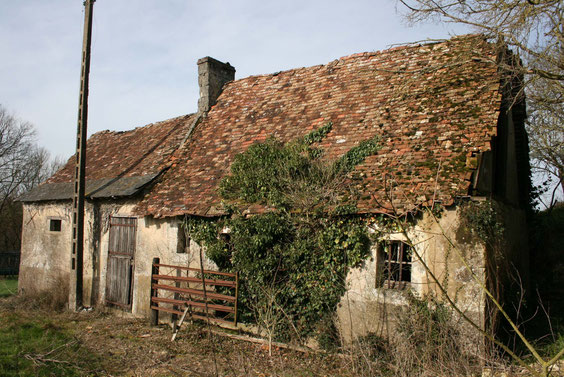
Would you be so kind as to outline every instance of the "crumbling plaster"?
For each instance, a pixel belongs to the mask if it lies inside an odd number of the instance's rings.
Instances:
[[[460,309],[480,324],[483,324],[484,295],[479,285],[472,277],[456,250],[450,245],[449,240],[455,242],[458,250],[479,280],[483,281],[485,277],[485,247],[473,239],[470,232],[465,232],[466,239],[461,242],[456,241],[457,233],[460,241],[460,223],[459,210],[454,208],[443,210],[439,218],[435,219],[431,214],[425,214],[407,230],[407,237],[400,232],[384,235],[379,241],[395,240],[410,241],[414,246],[421,259],[420,261],[416,255],[412,255],[412,271],[410,288],[419,298],[431,293],[441,300],[442,294],[425,268],[422,261],[426,264]],[[351,270],[346,279],[347,290],[338,306],[337,313],[337,324],[343,337],[347,340],[372,333],[382,336],[387,336],[392,332],[398,313],[407,303],[406,292],[402,290],[383,288],[378,285],[378,264],[382,263],[378,250],[378,241],[372,245],[370,258],[360,267]]]
[[[71,242],[71,202],[54,202],[50,203],[24,203],[24,224],[19,285],[20,292],[28,293],[39,292],[54,289],[68,289],[70,268]],[[150,316],[150,291],[152,264],[153,258],[160,258],[160,263],[198,268],[200,248],[194,241],[190,241],[190,246],[186,253],[177,253],[178,232],[179,222],[177,218],[158,219],[151,217],[137,217],[136,246],[134,259],[133,290],[131,313],[136,316]],[[85,236],[83,264],[83,306],[93,306],[105,304],[106,278],[109,238],[109,216],[136,217],[131,214],[136,202],[126,200],[109,202],[87,202],[85,208]],[[61,219],[61,232],[53,232],[49,231],[49,222],[51,218]],[[213,263],[205,257],[204,268],[213,268]]]
[[[469,230],[460,225],[460,210],[455,208],[443,210],[437,220],[428,214],[422,215],[407,231],[407,235],[419,254],[448,292],[459,308],[482,325],[484,316],[484,294],[462,261],[457,251],[450,245],[449,240],[453,242],[471,267],[473,272],[482,282],[485,278],[485,247],[477,241]],[[24,225],[20,283],[20,291],[31,292],[46,289],[58,289],[57,284],[68,285],[68,276],[70,269],[71,226],[70,221],[71,212],[70,203],[24,204]],[[393,329],[397,314],[407,303],[404,291],[377,287],[379,255],[377,241],[371,247],[371,253],[362,266],[351,270],[346,279],[347,290],[337,309],[337,322],[342,335],[346,339],[373,333],[383,336],[390,334]],[[177,253],[178,234],[180,223],[177,218],[155,218],[147,216],[138,218],[134,267],[131,316],[150,317],[151,266],[153,258],[159,258],[161,263],[191,267],[199,267],[200,248],[194,241],[190,241],[190,246],[186,253]],[[106,272],[109,238],[109,216],[130,217],[136,202],[131,201],[90,203],[86,205],[84,272],[84,306],[104,305],[105,300]],[[411,290],[421,297],[431,292],[441,299],[441,294],[421,262],[413,255]],[[516,233],[523,225],[510,207],[506,207],[505,213],[511,224],[511,233]],[[49,218],[62,218],[62,232],[49,232]],[[406,240],[406,236],[399,232],[386,234],[381,240]],[[214,268],[213,263],[205,258],[205,268]]]
[[[22,243],[19,279],[19,293],[32,294],[53,289],[68,289],[60,286],[64,284],[68,285],[68,279],[70,267],[70,254],[71,210],[70,205],[66,206],[58,203],[49,203],[45,204],[24,204],[23,211]],[[61,220],[61,231],[50,231],[49,223],[51,219]]]

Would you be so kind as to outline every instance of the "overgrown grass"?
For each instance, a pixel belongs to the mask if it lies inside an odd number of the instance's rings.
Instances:
[[[54,322],[42,316],[35,319],[23,318],[17,314],[4,312],[0,321],[0,376],[76,376],[86,374],[82,366],[88,365],[90,370],[97,364],[97,360],[82,348],[79,341],[71,335],[69,331],[61,327]]]
[[[7,297],[14,295],[17,293],[18,283],[18,279],[16,278],[0,278],[0,298]]]

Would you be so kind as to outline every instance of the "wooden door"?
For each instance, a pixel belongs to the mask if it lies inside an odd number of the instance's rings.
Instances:
[[[130,310],[132,302],[134,261],[136,241],[137,218],[127,217],[118,217],[110,216],[109,241],[106,280],[106,302]]]

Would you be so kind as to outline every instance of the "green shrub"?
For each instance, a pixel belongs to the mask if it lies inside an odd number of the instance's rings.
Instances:
[[[241,285],[239,300],[243,320],[253,320],[253,307],[263,307],[261,291],[267,286],[276,286],[277,294],[274,303],[285,319],[279,327],[278,338],[300,337],[313,333],[321,319],[333,313],[345,289],[345,278],[349,268],[360,265],[368,255],[370,243],[364,220],[360,217],[348,215],[356,213],[356,190],[349,173],[368,156],[377,152],[379,147],[376,138],[363,142],[335,161],[324,161],[322,150],[312,147],[313,143],[321,141],[331,130],[332,125],[328,124],[298,140],[285,144],[273,138],[251,146],[247,151],[236,156],[231,168],[231,174],[224,178],[220,185],[220,193],[232,215],[219,220],[188,218],[186,224],[192,238],[206,247],[206,255],[222,269],[239,272]],[[249,216],[242,215],[249,205],[262,205],[262,213]],[[218,230],[229,228],[229,237],[218,237]]]

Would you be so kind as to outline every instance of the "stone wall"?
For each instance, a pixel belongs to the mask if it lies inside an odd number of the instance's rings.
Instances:
[[[216,102],[225,84],[235,79],[235,68],[228,63],[223,63],[210,57],[205,57],[198,60],[198,80],[200,91],[200,97],[198,101],[198,112],[204,112],[209,111]]]

